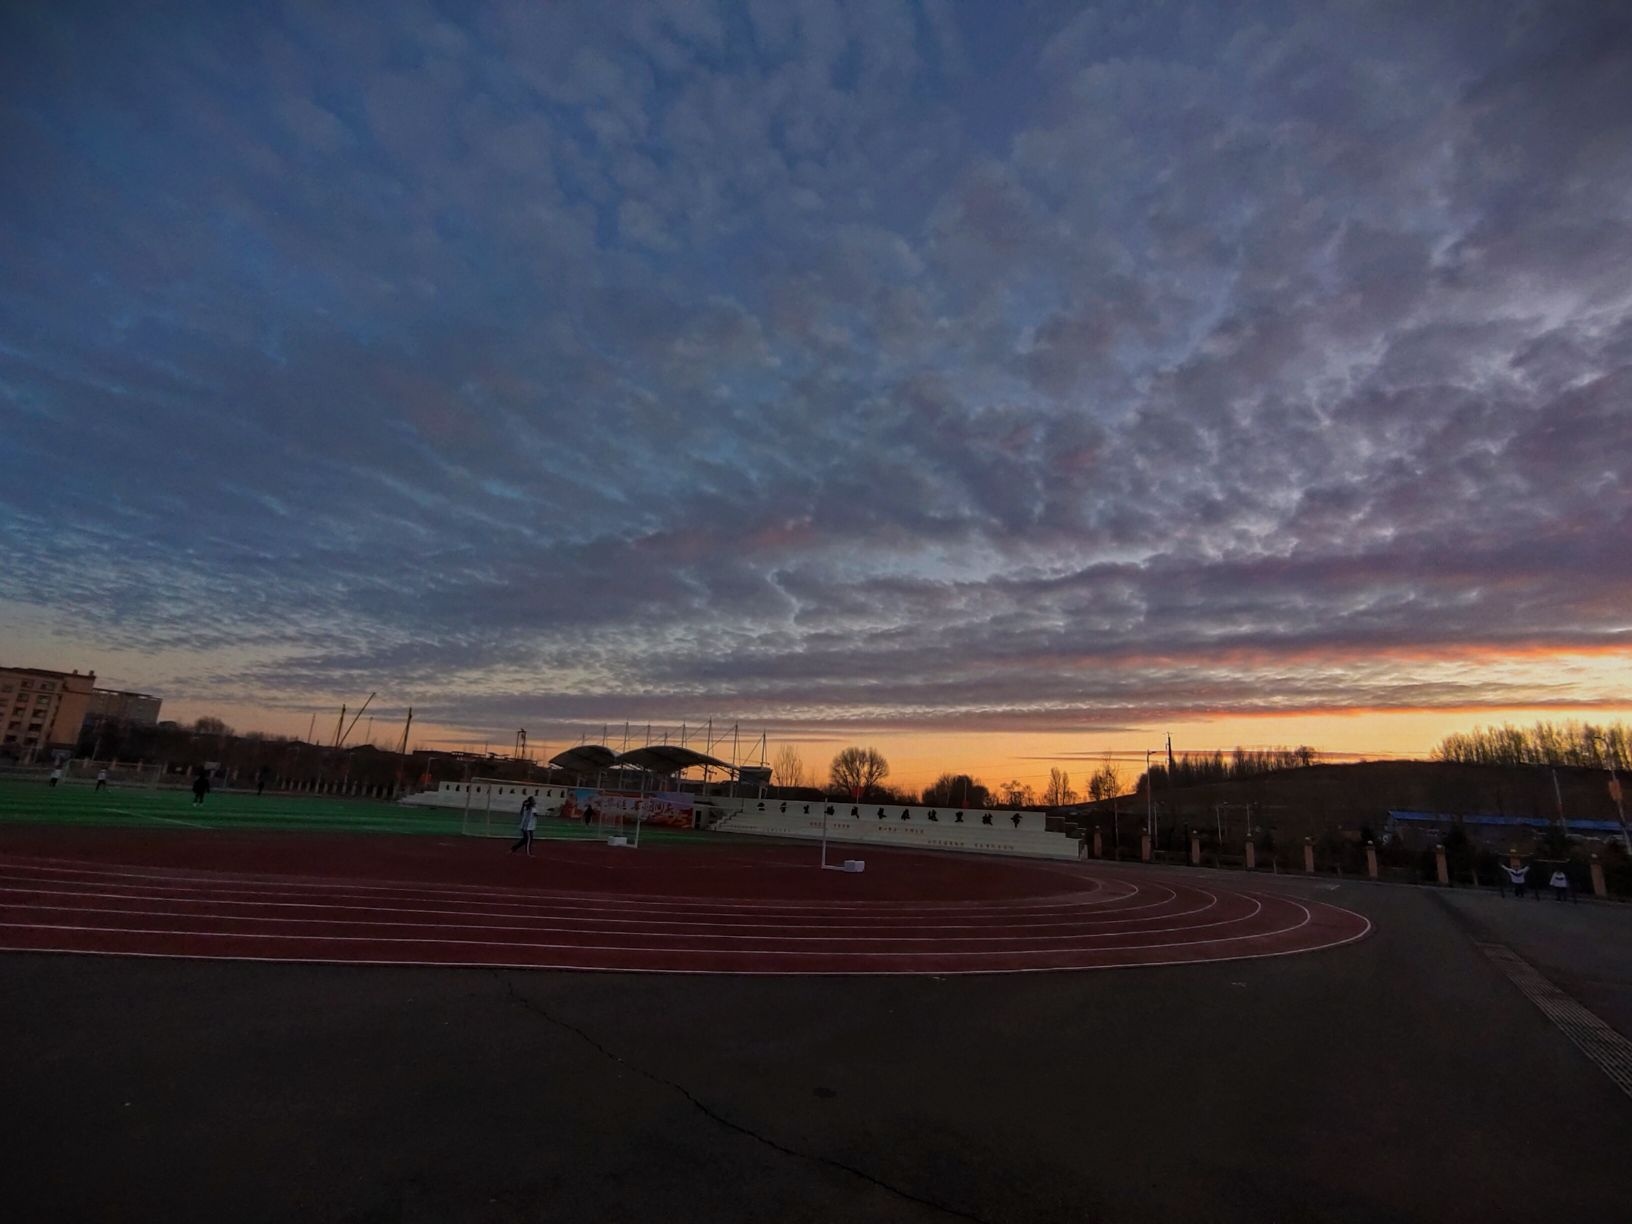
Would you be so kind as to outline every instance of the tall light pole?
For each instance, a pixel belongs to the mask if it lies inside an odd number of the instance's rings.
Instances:
[[[1145,780],[1147,792],[1147,833],[1154,847],[1156,837],[1153,800],[1154,788],[1153,778],[1151,772],[1151,757],[1162,749],[1146,749],[1146,763]]]

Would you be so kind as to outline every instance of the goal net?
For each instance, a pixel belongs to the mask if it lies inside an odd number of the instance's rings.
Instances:
[[[628,846],[638,846],[643,819],[640,804],[627,802],[624,796],[607,794],[596,790],[544,784],[528,784],[505,779],[472,777],[465,786],[460,832],[469,837],[519,838],[522,805],[529,796],[536,802],[535,840],[594,840],[609,842],[621,838]]]

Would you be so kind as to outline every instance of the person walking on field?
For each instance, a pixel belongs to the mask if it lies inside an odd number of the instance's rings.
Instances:
[[[104,769],[100,769],[96,771],[96,790],[108,790],[108,771]]]
[[[193,802],[195,806],[203,805],[205,796],[210,789],[210,783],[208,773],[201,768],[196,771],[192,787],[194,798]]]
[[[63,778],[63,771],[60,765],[53,768],[49,775],[48,784],[51,787],[56,787]]]
[[[531,857],[531,848],[534,838],[536,826],[536,802],[534,796],[528,795],[521,805],[518,829],[518,841],[510,848],[512,853],[525,847],[527,855]]]

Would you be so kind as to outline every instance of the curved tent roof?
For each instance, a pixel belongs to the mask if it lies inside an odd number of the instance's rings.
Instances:
[[[676,745],[650,745],[628,751],[617,757],[619,763],[634,766],[664,776],[676,774],[688,768],[699,766],[712,766],[730,771],[733,767],[723,761],[688,748]]]
[[[552,757],[549,762],[550,766],[581,775],[598,773],[615,767],[619,759],[614,751],[603,745],[584,744],[568,748]]]

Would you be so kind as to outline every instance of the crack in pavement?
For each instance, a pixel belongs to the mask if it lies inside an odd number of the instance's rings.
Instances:
[[[728,1118],[700,1099],[684,1085],[626,1059],[581,1028],[553,1014],[545,1006],[521,993],[510,978],[497,969],[493,973],[505,987],[511,1001],[549,1023],[574,1035],[606,1058],[657,1084],[676,1092],[695,1109],[719,1126],[749,1138],[784,1155],[841,1171],[899,1198],[975,1224],[995,1224],[985,1218],[902,1188],[857,1167],[828,1156],[791,1147],[763,1133]]]

